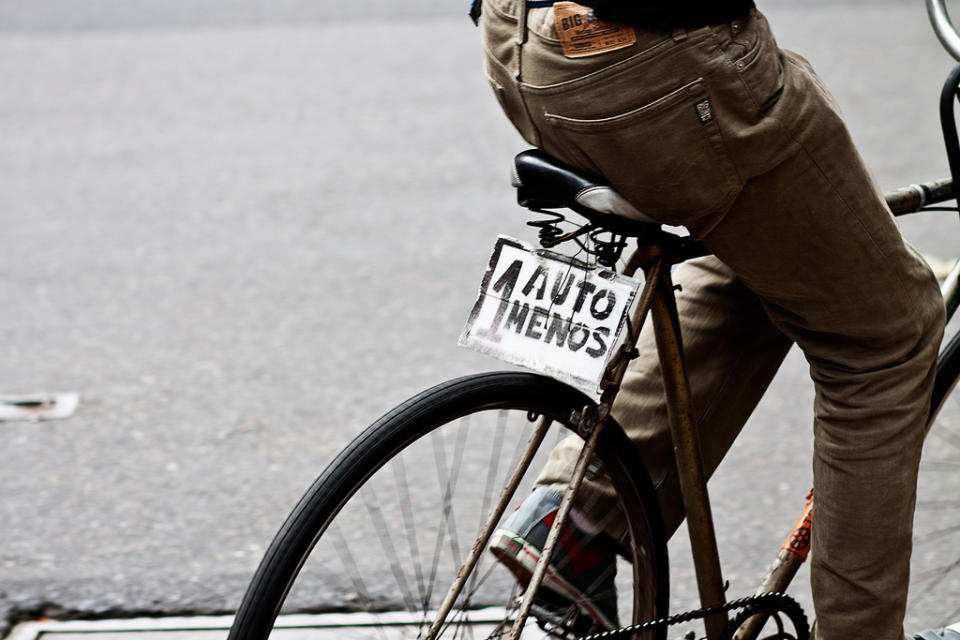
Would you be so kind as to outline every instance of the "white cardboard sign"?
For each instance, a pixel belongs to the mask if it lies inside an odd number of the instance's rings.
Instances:
[[[620,338],[620,332],[638,290],[640,282],[604,268],[589,268],[576,260],[544,250],[535,250],[527,244],[505,236],[499,236],[482,282],[477,300],[459,340],[460,345],[554,377],[592,394],[596,394],[604,369]]]

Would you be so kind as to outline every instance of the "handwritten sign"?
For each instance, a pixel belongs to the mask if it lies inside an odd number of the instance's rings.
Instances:
[[[479,295],[459,340],[460,345],[549,375],[592,394],[596,393],[606,365],[620,338],[620,332],[639,286],[639,282],[603,268],[590,268],[576,260],[548,251],[534,249],[522,242],[500,235],[481,284]]]

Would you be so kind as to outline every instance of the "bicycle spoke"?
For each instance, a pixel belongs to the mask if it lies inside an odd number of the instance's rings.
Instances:
[[[960,508],[960,500],[923,500],[916,503],[915,510],[928,510],[941,511],[947,509],[953,509]]]
[[[936,430],[931,433],[932,435],[945,443],[950,444],[955,449],[960,450],[960,434],[957,433],[943,424],[940,424]]]
[[[960,558],[952,563],[938,568],[925,571],[912,577],[911,581],[911,585],[916,585],[931,580],[918,594],[915,590],[911,597],[915,606],[919,603],[934,600],[938,600],[941,596],[937,588],[947,576],[960,565]],[[925,621],[925,624],[935,625],[952,623],[955,614],[951,613],[947,618],[943,618],[939,622],[935,621]],[[960,613],[959,608],[956,613]]]
[[[928,462],[921,461],[921,472],[937,472],[956,473],[960,468],[960,461],[947,461],[940,460]]]
[[[473,593],[471,592],[464,596],[461,597],[461,607],[456,610],[456,614],[446,620],[438,636],[442,636],[447,631],[451,625],[456,624],[457,626],[457,631],[455,631],[455,637],[465,625],[461,624],[459,616],[463,616],[463,619],[468,619],[468,612],[470,608],[470,603]]]
[[[446,457],[443,452],[435,448],[435,456],[440,485],[445,487],[443,498],[443,516],[441,522],[446,525],[449,531],[449,540],[451,555],[454,566],[458,566],[463,558],[460,552],[460,547],[457,534],[455,512],[453,501],[453,496],[459,476],[454,473],[448,474],[448,469],[455,472],[461,468],[462,457],[465,450],[465,436],[468,430],[462,427],[457,430],[452,466],[448,467]]]
[[[509,605],[506,609],[507,615],[501,620],[497,622],[492,632],[487,636],[487,640],[494,640],[502,637],[508,632],[513,622],[513,618],[511,612],[516,611],[516,604],[519,599],[519,592],[520,588],[518,584],[514,582],[509,595],[506,601]],[[484,580],[488,577],[493,570],[493,566],[487,570],[484,576]],[[450,626],[451,622],[449,621],[445,623],[443,630],[440,635]],[[466,597],[467,602],[471,599],[473,594],[471,593]],[[468,608],[464,607],[459,611],[466,613]],[[470,630],[471,636],[473,635],[472,629]]]
[[[345,537],[338,524],[334,522],[328,530],[328,534],[332,534],[337,541],[336,545],[342,563],[358,596],[366,606],[366,613],[375,613],[372,607],[372,599],[361,576],[359,567],[355,560]],[[375,616],[377,630],[382,640],[387,640],[387,635],[382,625]]]
[[[413,595],[401,566],[400,560],[392,541],[386,521],[376,498],[368,496],[364,491],[363,501],[373,522],[373,528],[376,532],[384,551],[389,555],[388,559],[391,571],[404,599],[404,604],[409,612],[417,609],[417,602]]]
[[[479,514],[476,537],[480,538],[496,489],[496,479],[499,474],[499,462],[502,457],[506,427],[507,413],[500,410],[497,414],[496,428],[494,433],[488,465],[488,473]],[[477,582],[479,572],[475,571],[468,587],[468,593],[474,593],[478,587]]]
[[[413,519],[413,508],[406,471],[406,466],[402,456],[397,456],[394,468],[394,486],[398,495],[398,502],[400,506],[402,519],[415,575],[421,607],[425,610],[429,608],[429,598],[425,584],[420,558],[417,529]]]
[[[479,590],[496,568],[492,563],[486,570],[484,574],[479,579],[477,585],[471,585],[472,588],[466,592],[465,600],[471,603],[473,597]],[[480,572],[475,572],[475,575],[480,575]]]
[[[921,545],[925,543],[941,539],[950,535],[960,532],[960,525],[949,527],[929,532],[921,536],[914,536],[914,546]]]
[[[433,586],[436,582],[436,577],[438,572],[441,554],[445,537],[446,531],[445,527],[441,526],[437,530],[437,536],[434,545],[433,556],[432,554],[430,576],[428,581],[429,589],[432,593]]]
[[[508,605],[515,605],[506,609],[507,613],[502,620],[495,625],[494,629],[488,637],[491,640],[499,640],[509,633],[513,623],[513,619],[511,613],[516,610],[515,604],[519,596],[519,585],[515,583],[507,601]]]
[[[921,583],[926,581],[932,579],[918,595],[916,599],[922,600],[933,592],[950,573],[960,565],[960,557],[952,563],[938,568],[925,571],[918,574],[911,580],[911,584]]]
[[[507,415],[505,411],[499,411],[497,414],[497,422],[490,452],[488,467],[488,471],[482,505],[480,511],[480,526],[478,529],[478,535],[483,525],[483,520],[488,512],[496,489],[496,480],[499,474],[499,464],[502,457],[506,430],[506,421]]]
[[[428,597],[432,599],[433,584],[435,586],[445,540],[448,532],[452,531],[452,537],[456,537],[456,530],[451,530],[446,526],[452,510],[452,495],[455,483],[447,475],[446,457],[444,451],[445,447],[439,443],[442,438],[434,437],[431,441],[434,453],[438,478],[438,486],[443,486],[442,509],[441,516],[433,549],[428,591]],[[461,427],[457,430],[459,439],[467,430]],[[454,558],[454,566],[457,566],[458,559]],[[455,540],[451,545],[458,547]],[[459,459],[459,455],[455,453],[455,459]],[[455,464],[454,468],[459,468]]]
[[[454,637],[467,638],[473,638],[473,630],[470,623],[469,604],[464,603],[464,607],[461,611],[462,619],[462,624],[459,624],[455,632]]]

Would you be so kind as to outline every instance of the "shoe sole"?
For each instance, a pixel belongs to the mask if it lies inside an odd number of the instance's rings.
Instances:
[[[506,530],[498,530],[493,534],[489,548],[491,552],[514,576],[524,589],[528,586],[541,555],[542,551],[521,538],[512,535]],[[614,629],[618,627],[595,607],[591,606],[590,601],[585,594],[548,566],[541,586],[564,600],[564,604],[572,604],[606,630]],[[514,554],[513,549],[518,550]]]

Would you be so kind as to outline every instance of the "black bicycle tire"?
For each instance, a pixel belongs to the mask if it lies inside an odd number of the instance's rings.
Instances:
[[[944,575],[953,573],[960,565],[960,552],[947,551],[948,557],[941,554],[944,550],[936,547],[946,544],[953,548],[960,539],[960,532],[949,516],[949,509],[941,512],[937,502],[953,496],[943,496],[944,480],[937,480],[944,472],[955,475],[953,459],[956,445],[945,447],[945,442],[954,442],[955,401],[948,402],[960,378],[960,332],[948,340],[938,356],[927,424],[926,440],[921,458],[916,510],[914,516],[914,529],[913,552],[911,556],[911,582],[906,613],[908,627],[928,627],[955,622],[954,616],[960,609],[952,611],[955,607],[944,608],[952,599],[939,586],[941,578],[936,577],[945,568]],[[952,408],[948,411],[942,411],[949,403]],[[944,459],[950,468],[944,470]]]
[[[255,640],[268,637],[290,588],[308,556],[329,523],[348,500],[370,476],[396,452],[444,423],[468,413],[493,408],[513,406],[537,408],[557,416],[593,403],[585,395],[553,379],[532,373],[495,372],[468,376],[443,383],[416,395],[386,414],[354,439],[328,466],[305,493],[278,532],[263,558],[245,594],[227,640]],[[669,576],[666,540],[654,490],[644,466],[623,431],[611,418],[601,436],[600,450],[610,473],[628,483],[631,495],[623,497],[626,502],[639,501],[646,515],[651,537],[649,541],[656,566],[656,616],[666,615],[669,599]]]
[[[951,393],[960,377],[960,331],[949,340],[947,345],[942,350],[937,361],[935,381],[932,393],[930,414],[928,424],[932,423],[947,397]]]

